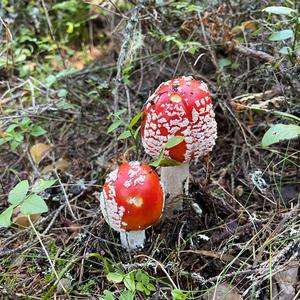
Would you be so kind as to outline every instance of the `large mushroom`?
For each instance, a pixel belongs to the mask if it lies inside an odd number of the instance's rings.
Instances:
[[[184,76],[179,78],[162,83],[149,98],[146,102],[144,108],[144,118],[142,122],[142,142],[146,152],[154,158],[158,158],[162,150],[165,158],[173,159],[182,163],[180,166],[161,167],[161,180],[164,186],[166,198],[166,210],[167,216],[172,216],[174,212],[182,210],[183,200],[183,195],[188,193],[189,162],[205,155],[213,149],[217,135],[217,127],[211,96],[206,83],[194,79],[190,76]],[[171,148],[165,148],[170,138],[175,136],[181,136],[183,139],[180,143]]]
[[[121,244],[128,249],[132,249],[143,248],[145,239],[145,229],[151,226],[157,222],[161,216],[163,210],[164,200],[164,192],[157,174],[149,165],[135,161],[133,162],[125,163],[120,166],[109,174],[106,179],[100,198],[100,207],[103,215],[107,223],[115,230],[120,232]]]

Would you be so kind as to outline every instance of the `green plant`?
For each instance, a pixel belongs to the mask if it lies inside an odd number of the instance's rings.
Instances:
[[[121,272],[111,272],[107,274],[107,279],[112,282],[117,284],[119,283],[123,283],[125,288],[120,294],[118,298],[120,300],[134,300],[136,292],[140,292],[147,296],[149,296],[156,291],[156,287],[151,283],[152,277],[146,272],[142,270],[138,269],[125,274]],[[100,300],[111,300],[115,299],[112,292],[105,290],[104,295]]]
[[[266,147],[279,142],[283,140],[289,140],[297,138],[300,134],[300,126],[295,124],[278,124],[271,126],[269,130],[265,133],[261,142],[263,147]],[[297,117],[293,115],[291,115],[287,113],[281,113],[277,115],[279,115],[285,118],[296,121],[298,123],[300,123],[300,118]]]
[[[133,117],[130,122],[127,121],[122,118],[122,114],[123,114],[127,111],[126,109],[122,109],[110,115],[109,118],[113,120],[112,124],[108,127],[107,132],[108,133],[110,133],[116,130],[121,127],[121,126],[125,128],[125,129],[122,133],[118,135],[117,140],[121,140],[125,139],[130,138],[133,140],[137,153],[137,157],[138,156],[139,148],[139,134],[141,127],[138,123],[141,118],[142,118],[144,112],[140,112]]]
[[[5,143],[9,143],[12,150],[14,150],[20,145],[21,145],[24,140],[26,134],[27,134],[34,137],[38,137],[46,134],[46,130],[45,130],[40,126],[33,124],[30,118],[26,117],[24,119],[18,120],[13,121],[4,132],[4,137],[0,138],[0,145],[4,144]]]
[[[161,150],[158,158],[149,164],[149,165],[154,167],[163,166],[170,166],[181,165],[181,163],[177,161],[172,159],[168,159],[164,158],[164,153],[165,149],[169,149],[174,147],[179,144],[184,140],[184,137],[182,136],[171,136],[168,140],[167,142]]]
[[[126,129],[116,138],[119,140],[127,139],[128,138],[132,138],[137,152],[137,157],[139,150],[139,137],[138,132],[139,134],[142,125],[138,125],[139,120],[143,117],[143,112],[136,114],[129,123],[120,117],[128,110],[124,109],[110,115],[109,118],[113,118],[113,122],[107,130],[107,133],[110,133],[116,130],[122,126]],[[177,145],[183,141],[184,137],[182,136],[172,136],[164,146],[164,148],[162,149],[158,158],[149,164],[154,167],[163,166],[180,165],[180,163],[175,160],[171,159],[165,159],[163,154],[166,148],[171,148]]]
[[[190,295],[190,293],[188,292],[184,292],[178,289],[173,289],[171,293],[173,300],[186,300]]]
[[[286,43],[279,51],[281,54],[288,55],[291,61],[291,62],[295,62],[294,57],[296,51],[300,49],[300,21],[299,12],[295,3],[293,8],[282,6],[272,6],[266,7],[263,11],[269,13],[269,20],[272,15],[284,16],[285,17],[275,23],[269,23],[267,20],[266,27],[271,28],[272,33],[269,37],[269,41],[280,42],[284,42]]]
[[[29,215],[42,213],[48,211],[47,205],[42,197],[38,194],[50,187],[57,181],[55,180],[45,180],[41,179],[35,185],[30,188],[29,185],[28,180],[24,180],[20,182],[9,192],[8,197],[8,201],[10,204],[10,206],[0,214],[0,227],[9,227],[11,224],[11,218],[15,207],[20,206],[20,210],[22,214],[29,216]]]
[[[87,294],[91,292],[92,288],[94,287],[96,283],[95,280],[91,279],[92,280],[89,280],[85,283],[80,285],[78,289],[81,293]]]
[[[178,33],[166,34],[168,35],[164,34],[155,31],[149,32],[149,35],[159,40],[175,46],[177,47],[179,51],[187,52],[193,55],[194,54],[198,52],[203,45],[200,42],[187,39],[187,40],[182,39]]]

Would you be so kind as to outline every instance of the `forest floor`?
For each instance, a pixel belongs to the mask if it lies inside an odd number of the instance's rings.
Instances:
[[[8,194],[18,182],[28,180],[30,188],[40,179],[54,179],[56,184],[40,193],[49,210],[39,216],[33,225],[15,209],[11,225],[0,229],[0,299],[229,299],[266,299],[287,300],[300,298],[299,270],[299,212],[300,178],[299,138],[262,147],[261,140],[272,124],[294,124],[300,116],[300,34],[299,17],[293,18],[296,1],[233,1],[85,1],[77,0],[55,1],[7,1],[0,3],[1,30],[0,77],[0,213],[9,207]],[[190,75],[207,83],[212,94],[218,129],[216,145],[210,155],[192,164],[189,194],[184,203],[184,210],[171,220],[163,220],[148,230],[145,248],[141,251],[126,252],[120,245],[118,233],[109,229],[100,212],[99,197],[106,175],[124,161],[137,159],[131,139],[117,140],[124,126],[111,133],[106,132],[118,113],[124,124],[128,124],[132,118],[142,110],[144,102],[160,83],[184,75]],[[288,4],[294,12],[266,13],[264,7]],[[138,140],[141,160],[151,162]]]

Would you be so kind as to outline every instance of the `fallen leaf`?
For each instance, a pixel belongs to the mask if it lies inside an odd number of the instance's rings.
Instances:
[[[0,128],[0,138],[5,138],[6,136],[5,132],[3,132]]]
[[[72,281],[68,278],[64,278],[60,279],[60,280],[57,285],[56,292],[59,294],[65,294],[65,291],[70,291],[72,288]]]
[[[20,206],[17,206],[13,211],[13,219],[12,217],[13,223],[14,223],[21,227],[22,228],[31,226],[27,216],[23,215],[20,211]],[[41,214],[34,214],[30,215],[31,220],[33,223],[37,221],[39,219],[40,215]]]
[[[225,282],[220,284],[219,284],[213,289],[206,293],[203,298],[205,300],[242,300],[242,298],[237,288],[228,284]]]
[[[298,276],[299,262],[295,260],[290,262],[289,263],[286,267],[286,270],[281,271],[277,273],[274,277],[278,285],[279,285],[278,300],[290,300],[294,299],[296,291],[295,292],[295,287],[297,283],[298,279]]]
[[[251,31],[255,31],[257,29],[256,22],[257,21],[251,20],[247,20],[249,21],[242,22],[241,26],[245,29]]]
[[[67,170],[68,169],[70,165],[70,161],[69,161],[65,159],[60,159],[54,163],[43,168],[43,171],[42,169],[41,174],[47,174],[53,172],[54,170],[63,172]]]
[[[50,144],[38,143],[34,145],[30,148],[30,153],[33,160],[36,164],[39,164],[47,155],[53,148],[53,145]]]

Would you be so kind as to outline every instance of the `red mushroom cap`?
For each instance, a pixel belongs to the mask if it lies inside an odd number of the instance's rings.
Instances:
[[[155,158],[159,156],[161,150],[171,136],[183,136],[184,140],[179,144],[169,149],[165,149],[164,156],[182,162],[188,162],[206,154],[212,150],[217,136],[217,126],[210,93],[205,83],[194,79],[190,76],[185,76],[162,83],[149,98],[144,107],[144,118],[142,124],[142,140],[146,153]]]
[[[135,161],[123,164],[117,169],[112,172],[107,176],[100,199],[100,205],[102,213],[107,223],[114,229],[118,231],[122,231],[143,230],[152,225],[158,221],[163,211],[164,193],[158,176],[154,170],[146,164]]]

